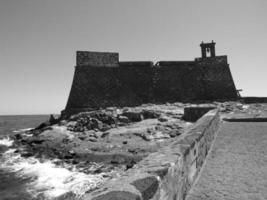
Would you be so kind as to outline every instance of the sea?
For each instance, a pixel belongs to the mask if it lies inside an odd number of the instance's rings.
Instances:
[[[22,133],[35,127],[49,118],[49,115],[18,115],[14,116],[0,116],[0,200],[68,200],[79,199],[88,191],[92,188],[94,188],[102,181],[103,177],[100,175],[86,174],[77,170],[76,167],[64,165],[59,166],[57,160],[39,160],[38,158],[32,157],[24,158],[18,153],[16,153],[16,149],[12,146],[13,142],[10,136],[17,133]]]

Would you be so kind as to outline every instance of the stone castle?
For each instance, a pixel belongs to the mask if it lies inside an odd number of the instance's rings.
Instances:
[[[61,113],[67,115],[83,111],[88,111],[113,106],[134,106],[146,103],[186,102],[238,99],[238,97],[236,89],[227,60],[227,56],[216,56],[215,51],[215,42],[209,43],[200,43],[202,56],[192,61],[159,61],[155,63],[148,61],[131,61],[123,62],[119,61],[119,54],[117,53],[78,51],[76,59],[76,66],[72,85],[66,108]]]

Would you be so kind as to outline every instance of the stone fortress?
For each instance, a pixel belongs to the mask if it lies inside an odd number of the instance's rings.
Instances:
[[[159,61],[155,63],[148,61],[119,61],[119,53],[77,51],[76,64],[75,72],[71,89],[66,108],[62,112],[63,115],[69,115],[75,113],[113,106],[123,107],[124,106],[134,106],[146,103],[186,102],[222,100],[234,100],[238,98],[237,92],[227,60],[227,56],[216,56],[215,51],[215,42],[209,43],[201,43],[201,57],[191,61]]]
[[[267,143],[267,97],[240,97],[234,83],[227,60],[227,56],[215,56],[215,43],[200,43],[202,56],[192,61],[160,61],[154,64],[150,62],[119,62],[119,53],[77,52],[77,64],[70,94],[66,107],[61,116],[57,119],[51,117],[50,120],[27,132],[16,133],[14,139],[21,155],[28,157],[32,155],[51,158],[61,165],[73,166],[76,171],[90,176],[77,187],[69,182],[70,177],[66,179],[71,188],[56,199],[108,200],[183,200],[216,199],[222,200],[229,199],[267,199],[267,173],[264,167],[267,163],[265,156]]]

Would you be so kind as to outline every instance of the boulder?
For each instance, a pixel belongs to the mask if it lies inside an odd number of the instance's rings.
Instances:
[[[161,115],[156,111],[154,110],[143,110],[142,113],[144,117],[144,119],[152,119],[157,118]]]
[[[90,137],[89,136],[88,141],[93,142],[97,142],[97,139],[93,137]]]
[[[58,123],[58,119],[56,119],[51,113],[49,120],[50,125],[52,125]]]
[[[150,141],[153,140],[153,136],[150,134],[146,132],[137,132],[132,134],[135,134],[133,135],[140,137],[144,140],[146,141]]]
[[[158,121],[163,122],[167,122],[168,121],[168,117],[163,115],[159,117],[158,120]]]
[[[158,140],[161,139],[166,139],[170,138],[170,136],[166,134],[163,134],[163,133],[159,131],[157,132],[153,135],[154,139]]]
[[[84,132],[85,135],[91,137],[97,137],[95,133],[97,133],[93,130],[88,130]]]
[[[98,111],[93,111],[90,113],[90,117],[93,118],[95,118],[102,122],[102,123],[110,125],[115,124],[116,124],[116,119],[113,115],[112,113],[104,111],[105,110],[102,110]]]
[[[143,111],[136,111],[132,110],[134,111],[127,111],[123,113],[122,112],[122,116],[126,116],[131,122],[138,122],[143,120],[144,118],[142,112]]]
[[[108,132],[103,132],[101,136],[101,138],[103,138],[107,137],[110,133]]]
[[[92,118],[90,121],[90,128],[93,129],[97,129],[101,130],[103,127],[103,123],[97,119],[96,118]]]
[[[135,181],[131,183],[137,190],[141,193],[142,197],[143,200],[148,200],[152,198],[155,194],[157,191],[159,186],[159,182],[157,178],[153,176],[149,176],[151,177],[146,177],[142,179],[135,180]]]
[[[169,132],[168,131],[169,136],[173,138],[174,137],[176,137],[182,134],[181,133],[179,130],[173,130]]]
[[[126,124],[130,122],[130,121],[127,116],[120,116],[122,115],[118,116],[119,123],[120,122],[124,124]]]
[[[95,132],[95,134],[96,138],[100,138],[102,136],[103,132],[99,131]]]
[[[35,128],[35,130],[38,130],[43,129],[51,125],[50,124],[47,120],[47,122],[44,122],[40,124],[40,125]]]

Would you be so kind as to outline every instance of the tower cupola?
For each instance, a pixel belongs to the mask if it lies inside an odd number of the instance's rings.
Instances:
[[[212,42],[210,43],[203,43],[203,40],[202,43],[200,45],[201,48],[201,52],[202,58],[214,57],[216,56],[215,53],[215,44],[216,44],[212,39]]]

